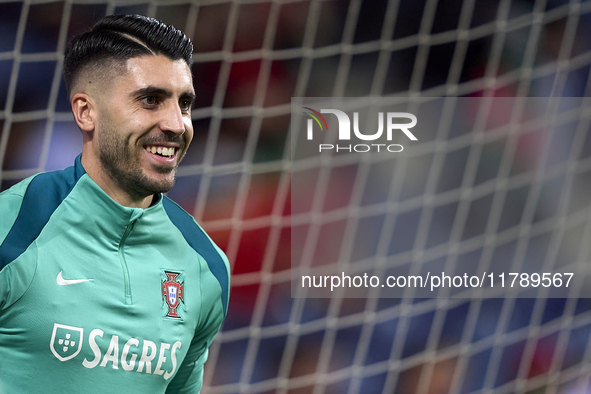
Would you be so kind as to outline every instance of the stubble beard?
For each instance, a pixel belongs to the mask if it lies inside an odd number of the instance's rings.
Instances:
[[[144,173],[141,163],[140,156],[144,145],[138,144],[134,150],[130,145],[129,139],[120,135],[113,126],[108,123],[102,131],[99,149],[99,159],[104,171],[113,181],[118,187],[126,192],[131,196],[144,198],[157,193],[164,193],[169,191],[174,186],[176,171],[179,163],[172,169],[168,167],[156,168],[157,171],[162,173],[173,172],[171,181],[152,179]]]

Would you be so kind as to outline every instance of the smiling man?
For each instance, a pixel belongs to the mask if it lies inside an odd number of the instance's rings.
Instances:
[[[140,16],[107,16],[88,32],[71,40],[64,58],[64,73],[74,118],[83,135],[82,153],[67,170],[33,176],[0,194],[0,393],[62,392],[107,393],[199,393],[208,349],[227,312],[229,292],[229,267],[227,258],[187,213],[162,194],[174,186],[176,171],[193,137],[191,110],[195,95],[191,76],[192,44],[182,32],[157,20]]]

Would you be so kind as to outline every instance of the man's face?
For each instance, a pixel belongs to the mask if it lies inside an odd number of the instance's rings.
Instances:
[[[119,188],[132,196],[145,196],[170,190],[174,184],[177,167],[187,150],[193,136],[193,130],[190,113],[194,98],[191,72],[187,64],[182,60],[171,60],[163,56],[143,56],[127,60],[127,72],[114,76],[110,91],[103,94],[98,107],[98,124],[94,134],[98,141],[94,149],[105,175]]]

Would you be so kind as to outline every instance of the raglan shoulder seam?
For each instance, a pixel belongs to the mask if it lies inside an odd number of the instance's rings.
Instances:
[[[186,241],[206,263],[210,271],[219,283],[222,292],[221,297],[224,317],[226,317],[229,299],[229,290],[230,274],[228,261],[225,255],[192,216],[176,203],[164,195],[162,203],[169,218],[181,233]]]
[[[5,266],[18,258],[38,237],[55,211],[63,202],[73,189],[84,172],[78,157],[76,165],[65,170],[48,173],[43,173],[30,177],[17,187],[23,192],[17,216],[0,243],[0,265]]]
[[[34,262],[33,266],[34,266],[32,274],[31,274],[27,284],[26,285],[22,290],[21,294],[14,300],[10,306],[13,306],[19,303],[19,301],[23,298],[30,288],[32,284],[37,273],[38,267],[39,262],[38,249],[36,241],[32,243],[31,247],[35,249],[35,255]]]

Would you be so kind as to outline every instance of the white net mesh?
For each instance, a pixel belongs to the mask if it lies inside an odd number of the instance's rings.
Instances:
[[[229,317],[211,349],[204,380],[207,393],[427,393],[456,392],[591,393],[591,354],[587,344],[591,330],[591,304],[574,289],[569,298],[545,298],[541,291],[535,298],[493,299],[291,298],[290,240],[295,230],[307,240],[301,252],[310,258],[350,262],[382,257],[382,273],[404,261],[435,262],[459,267],[475,262],[484,266],[503,260],[519,271],[527,261],[565,265],[589,261],[591,148],[588,106],[582,105],[557,123],[564,126],[549,134],[512,129],[490,134],[490,119],[507,120],[512,111],[505,108],[474,122],[472,134],[457,135],[443,116],[433,136],[400,162],[315,163],[309,171],[326,176],[315,189],[294,192],[289,171],[301,164],[289,160],[290,97],[397,96],[405,97],[502,96],[588,97],[590,91],[591,39],[591,2],[569,0],[361,0],[41,1],[0,1],[0,181],[3,190],[33,173],[68,167],[81,149],[81,137],[70,114],[61,75],[64,46],[70,37],[85,30],[106,13],[136,13],[153,16],[184,30],[195,42],[193,75],[198,99],[193,115],[196,136],[170,196],[193,214],[228,255],[233,271]],[[290,229],[292,198],[308,193],[316,226]],[[366,237],[375,252],[368,256],[357,251],[352,241],[378,226],[380,235]],[[342,240],[333,251],[326,248],[327,234]],[[374,173],[393,173],[388,183],[372,178]],[[329,192],[335,204],[324,203]]]

